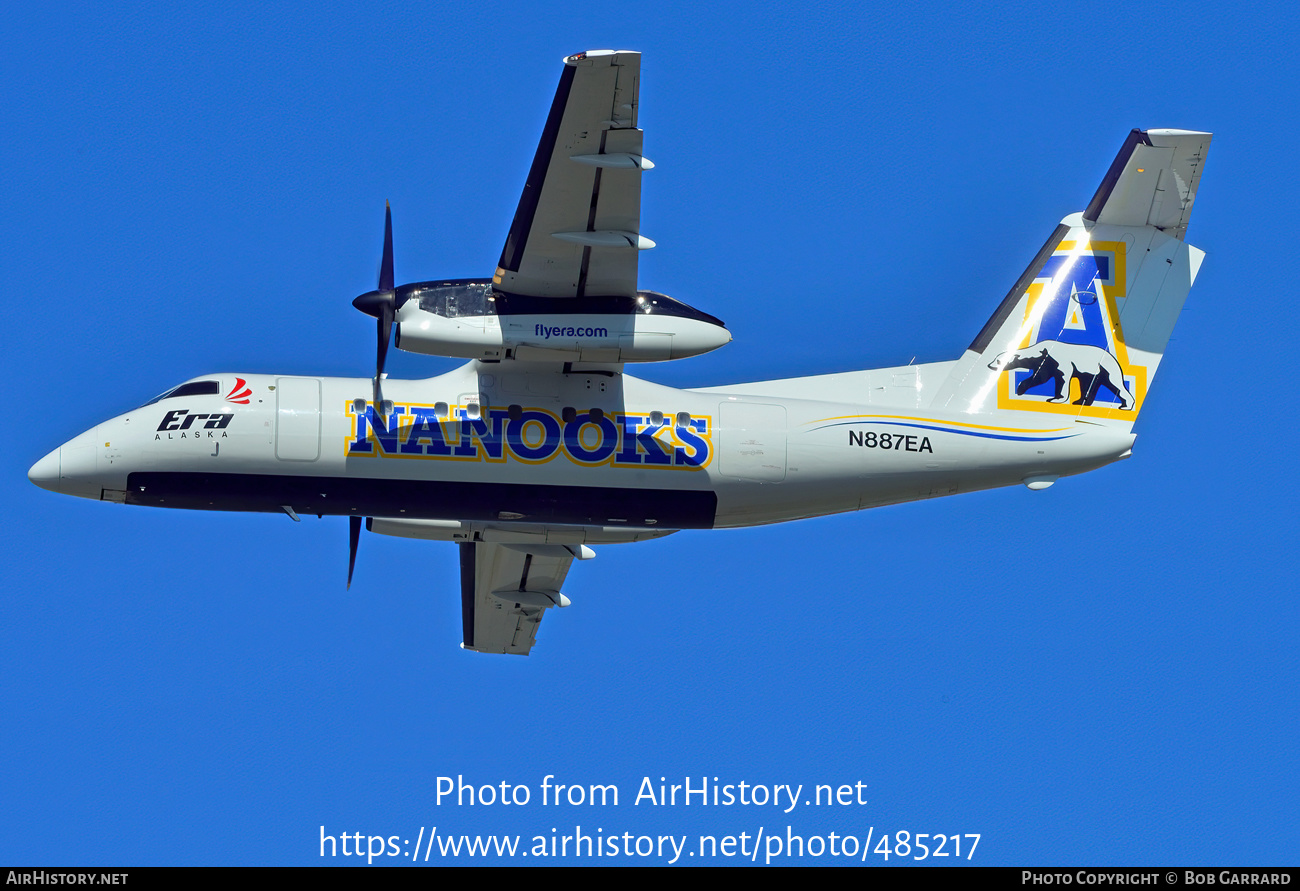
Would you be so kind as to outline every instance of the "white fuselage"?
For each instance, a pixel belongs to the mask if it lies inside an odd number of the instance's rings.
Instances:
[[[634,540],[684,528],[736,527],[777,522],[1025,482],[1035,487],[1127,457],[1134,437],[1124,430],[1031,412],[961,415],[925,409],[927,383],[946,374],[951,362],[700,390],[678,390],[612,372],[562,372],[558,366],[474,362],[428,380],[385,380],[382,393],[394,406],[386,424],[368,403],[372,380],[219,374],[219,394],[166,398],[102,423],[59,448],[32,468],[32,480],[47,488],[91,498],[167,507],[368,516],[425,522],[445,529],[516,528],[521,534],[589,530],[586,540]],[[248,405],[228,402],[237,381],[246,382]],[[420,537],[464,538],[453,532]]]

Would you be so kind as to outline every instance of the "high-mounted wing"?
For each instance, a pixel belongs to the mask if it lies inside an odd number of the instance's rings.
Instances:
[[[553,606],[567,606],[569,601],[559,592],[575,555],[567,546],[478,543],[460,543],[463,629],[463,647],[480,652],[527,655],[535,642],[536,632],[545,610]]]
[[[654,166],[642,156],[642,131],[637,128],[637,115],[640,56],[638,52],[599,50],[568,57],[494,277],[495,286],[506,292],[539,297],[636,296],[639,250],[655,246],[640,234],[641,171]]]

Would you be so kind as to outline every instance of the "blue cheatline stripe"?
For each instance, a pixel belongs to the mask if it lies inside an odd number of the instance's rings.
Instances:
[[[828,427],[852,425],[877,425],[902,427],[950,433],[981,438],[989,438],[1002,440],[1032,442],[1045,442],[1071,438],[1080,434],[1069,434],[1062,436],[1047,437],[1041,436],[1019,436],[977,432],[930,425],[904,423],[900,422],[871,420],[873,421],[848,421],[824,425],[812,430],[819,430]]]

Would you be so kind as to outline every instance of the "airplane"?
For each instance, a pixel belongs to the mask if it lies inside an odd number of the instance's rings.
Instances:
[[[242,373],[203,374],[86,431],[35,462],[28,477],[43,489],[109,502],[170,508],[349,517],[349,587],[363,523],[371,533],[459,544],[463,648],[484,653],[529,654],[546,610],[571,603],[560,591],[573,561],[593,558],[593,545],[654,540],[681,530],[754,526],[1019,484],[1034,490],[1131,456],[1136,420],[1204,254],[1184,239],[1211,134],[1183,129],[1132,130],[1084,211],[1064,217],[961,356],[948,361],[698,389],[673,389],[628,375],[626,366],[698,356],[731,341],[723,321],[638,283],[638,254],[655,244],[640,232],[640,178],[650,168],[638,123],[639,53],[598,49],[568,57],[496,269],[491,277],[395,283],[389,208],[377,287],[352,301],[377,324],[376,374],[358,379]],[[388,380],[384,370],[390,340],[400,350],[468,359],[456,370],[424,380]]]

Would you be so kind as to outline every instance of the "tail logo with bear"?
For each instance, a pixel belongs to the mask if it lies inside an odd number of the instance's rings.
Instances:
[[[997,386],[998,405],[1002,408],[1072,414],[1131,412],[1139,404],[1146,379],[1146,368],[1130,365],[1121,330],[1117,301],[1125,296],[1125,245],[1121,242],[1082,242],[1063,239],[1028,289],[1019,347],[996,354],[987,367],[1001,372]]]

